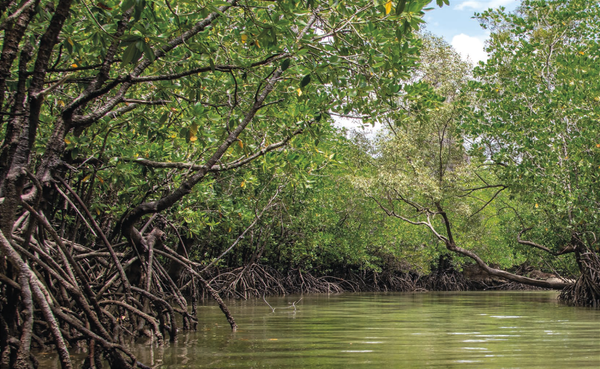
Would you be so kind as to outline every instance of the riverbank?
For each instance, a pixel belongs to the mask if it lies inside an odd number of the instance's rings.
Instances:
[[[332,275],[317,275],[298,269],[294,269],[283,273],[267,266],[256,264],[229,270],[214,269],[208,280],[213,288],[224,298],[233,299],[239,298],[245,299],[295,294],[358,292],[395,292],[440,291],[529,290],[544,290],[542,288],[510,281],[490,275],[475,265],[469,265],[458,270],[449,265],[443,265],[425,275],[413,272],[390,270],[380,272],[372,271],[359,271],[349,270]],[[550,280],[558,277],[553,274],[545,273],[534,268],[521,266],[522,271],[531,277],[542,280]],[[202,299],[211,298],[209,291],[200,289]]]

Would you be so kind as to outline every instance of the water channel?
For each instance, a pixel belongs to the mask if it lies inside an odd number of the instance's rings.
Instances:
[[[191,368],[483,368],[600,368],[600,310],[562,306],[556,300],[556,292],[496,292],[352,294],[304,296],[298,303],[300,296],[273,297],[267,299],[274,311],[262,300],[230,301],[229,306],[241,329],[233,334],[217,306],[209,305],[199,307],[200,323],[196,332],[182,333],[176,343],[160,348],[139,344],[134,350],[140,361],[160,369]],[[43,362],[42,368],[60,368],[59,364],[50,357]]]

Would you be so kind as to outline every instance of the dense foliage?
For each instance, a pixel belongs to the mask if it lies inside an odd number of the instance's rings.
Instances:
[[[586,0],[525,0],[515,13],[492,9],[478,16],[490,31],[489,60],[473,69],[440,39],[418,31],[428,0],[324,1],[157,1],[137,0],[95,2],[8,0],[1,3],[2,53],[0,57],[0,289],[0,369],[35,367],[32,346],[55,345],[63,368],[73,367],[68,347],[87,346],[86,368],[99,367],[104,358],[113,369],[141,366],[127,349],[126,340],[145,336],[159,344],[177,336],[178,324],[193,330],[196,320],[194,304],[204,295],[215,298],[234,330],[237,326],[221,297],[254,297],[287,292],[335,292],[344,290],[437,288],[425,274],[457,278],[457,271],[473,262],[488,275],[541,287],[562,288],[565,301],[595,306],[600,300],[597,230],[598,111],[600,92],[594,78],[599,72],[599,4]],[[335,119],[383,127],[375,137],[336,128]],[[531,265],[555,274],[554,279],[526,275]],[[447,280],[463,289],[463,280]],[[555,278],[561,274],[578,280]]]
[[[576,293],[569,292],[562,295],[569,302],[595,306],[600,297],[598,273],[599,267],[597,237],[598,232],[597,211],[598,199],[597,180],[600,164],[598,136],[599,86],[595,83],[598,72],[600,6],[594,1],[524,1],[518,11],[511,15],[501,11],[488,11],[480,15],[483,24],[493,32],[489,46],[490,60],[475,70],[475,79],[470,86],[474,96],[473,109],[465,129],[474,140],[473,149],[482,151],[490,161],[490,170],[522,205],[516,215],[520,223],[517,236],[523,245],[545,251],[549,257],[573,253],[582,275],[575,287]]]
[[[412,33],[419,26],[426,1],[254,1],[250,0],[161,2],[141,0],[89,2],[24,0],[20,2],[9,0],[1,2],[2,53],[0,57],[0,100],[2,140],[0,151],[0,224],[2,311],[0,322],[0,367],[28,368],[36,362],[30,351],[31,345],[55,344],[64,368],[73,367],[66,346],[86,342],[90,348],[86,366],[95,367],[103,354],[112,367],[124,368],[140,365],[123,344],[125,337],[150,336],[160,344],[167,332],[175,339],[179,313],[186,329],[195,326],[183,290],[195,301],[201,288],[218,301],[234,330],[235,323],[210,279],[216,267],[252,264],[255,260],[277,261],[276,267],[329,268],[326,262],[316,264],[324,254],[333,263],[348,256],[358,268],[370,261],[351,241],[340,255],[328,248],[346,244],[342,241],[322,242],[341,230],[349,241],[354,226],[360,235],[360,224],[337,212],[339,227],[315,221],[339,211],[324,205],[324,191],[309,192],[318,175],[334,161],[333,146],[322,148],[321,142],[335,134],[331,127],[331,115],[373,117],[389,109],[383,102],[401,94],[401,80],[408,78],[417,58],[420,42]],[[336,186],[334,181],[320,184],[323,190]],[[314,251],[327,244],[325,252]]]

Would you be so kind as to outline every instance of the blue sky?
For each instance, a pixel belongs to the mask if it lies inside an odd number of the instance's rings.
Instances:
[[[427,23],[425,29],[437,35],[442,37],[458,51],[466,60],[467,56],[474,64],[481,60],[485,60],[486,56],[483,49],[485,41],[488,37],[487,32],[481,28],[478,21],[472,18],[474,13],[483,11],[489,8],[496,8],[503,5],[507,10],[514,10],[520,2],[519,0],[449,0],[451,5],[440,8],[436,6],[434,0],[431,6],[435,8],[425,14],[424,19]]]
[[[489,8],[496,8],[503,5],[509,11],[514,10],[519,4],[521,0],[449,0],[450,5],[440,8],[436,6],[434,0],[431,5],[434,9],[425,13],[424,19],[427,23],[425,27],[425,30],[442,37],[458,51],[465,60],[469,60],[475,64],[481,60],[486,60],[486,54],[484,50],[485,41],[490,37],[487,32],[481,28],[478,21],[472,18],[474,13],[483,11]],[[359,123],[353,120],[336,118],[336,126],[350,129],[354,129],[358,128]],[[363,131],[367,133],[367,137],[373,137],[382,128],[379,124],[375,126],[362,127]]]

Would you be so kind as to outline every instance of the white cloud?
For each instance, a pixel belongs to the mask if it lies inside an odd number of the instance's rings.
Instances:
[[[452,38],[451,44],[454,48],[461,56],[464,60],[470,60],[473,64],[477,64],[480,61],[486,61],[488,57],[484,49],[485,47],[485,42],[488,37],[487,35],[483,36],[471,36],[461,33],[462,34],[456,35]]]
[[[516,3],[518,0],[486,0],[482,1],[472,0],[468,0],[458,4],[454,9],[459,10],[472,9],[478,11],[484,10],[490,8],[497,8],[501,6],[506,6],[512,3]]]

